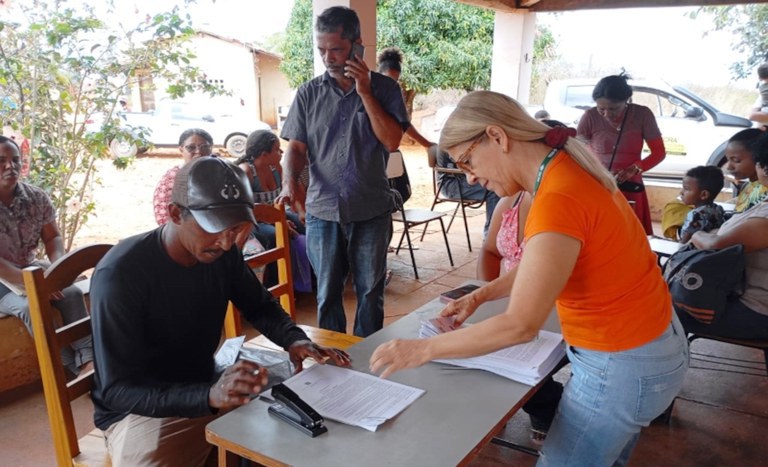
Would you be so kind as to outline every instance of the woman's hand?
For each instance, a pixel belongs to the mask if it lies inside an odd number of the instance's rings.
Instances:
[[[478,298],[475,292],[474,292],[459,298],[450,303],[441,311],[440,316],[447,317],[454,317],[455,326],[459,326],[469,317],[475,312],[482,302]]]
[[[373,353],[370,359],[370,369],[373,374],[381,371],[380,377],[384,378],[399,370],[418,367],[430,361],[428,347],[429,349],[430,339],[419,339],[411,340],[395,339],[380,345]]]
[[[633,164],[617,172],[615,176],[617,183],[622,183],[628,180],[637,175],[643,172],[637,164]]]

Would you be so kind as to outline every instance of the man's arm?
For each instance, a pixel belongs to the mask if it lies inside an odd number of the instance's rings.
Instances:
[[[23,290],[24,288],[22,269],[18,267],[14,264],[0,257],[0,278],[9,283],[14,285],[19,288]]]
[[[371,72],[365,63],[358,57],[354,57],[354,60],[347,60],[347,73],[355,79],[356,90],[362,101],[372,126],[373,131],[377,138],[385,147],[390,153],[399,147],[404,133],[403,128],[399,122],[391,115],[387,112],[376,97],[374,96],[371,84]],[[402,101],[402,94],[398,91],[397,95]]]
[[[288,202],[288,205],[296,212],[304,212],[304,204],[306,196],[305,190],[300,181],[300,176],[307,163],[307,145],[300,141],[291,139],[288,143],[284,156],[283,185],[276,202]]]
[[[765,125],[768,124],[768,113],[763,112],[758,109],[752,109],[754,110],[750,113],[749,118],[751,121],[754,121]]]
[[[419,144],[426,148],[428,148],[434,144],[436,144],[428,140],[411,124],[406,131],[406,134]]]
[[[244,318],[269,339],[287,350],[290,346],[298,341],[309,339],[302,329],[297,326],[280,304],[266,289],[256,277],[252,270],[243,261],[241,256],[235,260],[233,273],[236,278],[232,286],[232,292],[231,301],[238,309]]]
[[[369,89],[367,94],[361,94],[362,101],[370,120],[375,135],[390,152],[396,150],[400,145],[403,135],[403,130],[399,123],[389,114],[384,109]]]
[[[48,257],[51,263],[55,262],[58,259],[65,254],[63,240],[56,222],[51,222],[42,226],[41,233],[41,239],[44,245]]]

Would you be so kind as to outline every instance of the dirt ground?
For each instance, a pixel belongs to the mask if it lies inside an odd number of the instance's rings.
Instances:
[[[161,149],[139,156],[131,166],[123,170],[116,169],[109,160],[99,161],[99,176],[102,182],[95,190],[94,198],[97,203],[96,211],[77,235],[74,243],[75,247],[99,242],[114,243],[123,238],[152,229],[156,226],[153,213],[152,198],[155,186],[163,174],[170,168],[181,163],[181,158],[176,149]],[[414,193],[408,203],[409,207],[429,207],[433,198],[432,173],[428,165],[426,150],[421,146],[401,146],[412,187]]]

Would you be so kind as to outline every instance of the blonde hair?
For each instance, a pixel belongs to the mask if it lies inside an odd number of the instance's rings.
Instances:
[[[544,144],[543,139],[550,127],[538,121],[529,115],[523,106],[509,96],[491,91],[475,91],[462,98],[443,126],[439,143],[440,148],[451,148],[476,138],[485,131],[489,125],[495,125],[503,129],[510,139],[528,142],[539,141]],[[614,192],[617,188],[615,178],[590,151],[582,142],[573,137],[569,137],[564,148],[574,161],[610,191]]]

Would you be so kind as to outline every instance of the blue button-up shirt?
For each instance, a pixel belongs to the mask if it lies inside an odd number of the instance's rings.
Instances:
[[[310,173],[310,181],[307,194],[306,208],[308,213],[323,220],[346,223],[368,220],[392,210],[393,206],[385,170],[389,152],[374,134],[369,117],[359,96],[354,87],[346,94],[326,72],[304,84],[299,88],[281,132],[281,137],[288,140],[297,140],[307,145]],[[401,124],[403,130],[409,126],[408,119],[400,88],[394,80],[375,72],[371,72],[371,85],[374,95],[385,111]]]

